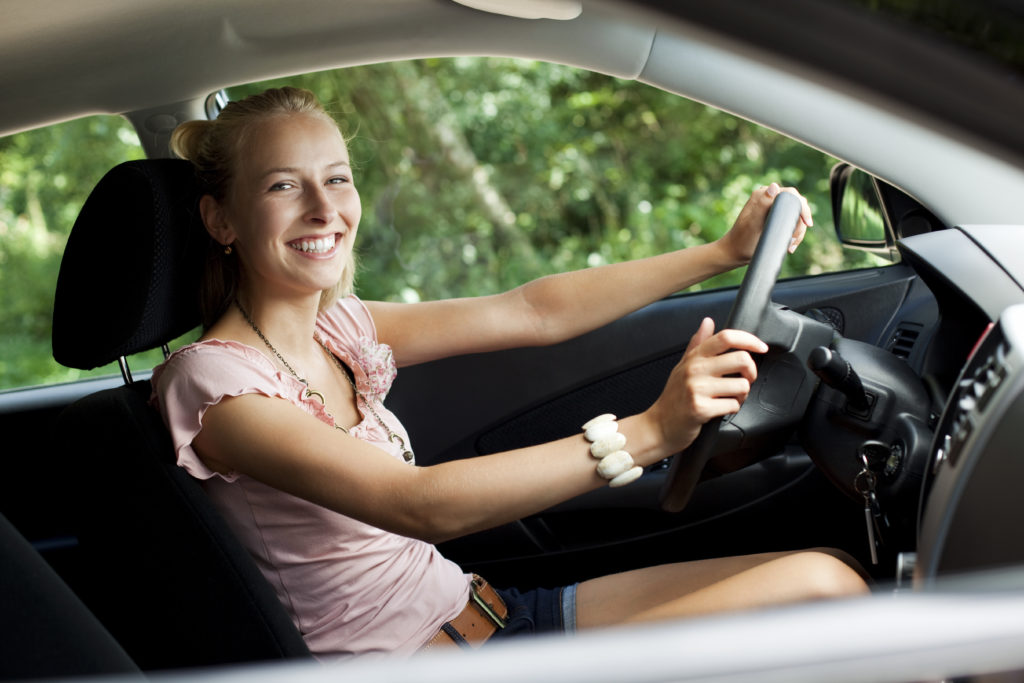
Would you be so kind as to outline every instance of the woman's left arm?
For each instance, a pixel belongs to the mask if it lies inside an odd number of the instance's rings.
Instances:
[[[779,191],[797,192],[774,184],[754,191],[729,233],[714,242],[643,259],[547,276],[498,295],[412,304],[366,302],[375,320],[381,341],[390,345],[400,367],[454,355],[551,344],[569,339],[611,322],[624,315],[717,274],[750,262],[767,212]],[[791,250],[798,244],[811,220],[805,201],[803,216],[794,234]]]

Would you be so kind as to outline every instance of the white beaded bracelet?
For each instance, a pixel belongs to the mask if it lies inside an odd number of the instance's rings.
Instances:
[[[602,414],[590,420],[582,426],[585,438],[591,443],[590,450],[591,454],[600,461],[597,466],[598,474],[609,481],[609,487],[619,487],[633,482],[643,474],[643,468],[635,465],[631,455],[623,449],[626,443],[626,436],[619,432],[616,415],[610,414]]]

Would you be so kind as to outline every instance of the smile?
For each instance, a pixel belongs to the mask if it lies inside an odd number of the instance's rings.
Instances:
[[[288,247],[306,253],[322,254],[327,253],[334,249],[336,242],[336,235],[332,234],[321,238],[313,239],[301,239],[288,243]]]

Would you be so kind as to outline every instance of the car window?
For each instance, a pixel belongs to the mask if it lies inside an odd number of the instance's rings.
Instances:
[[[495,293],[545,274],[649,255],[713,240],[726,231],[752,187],[774,180],[800,187],[814,208],[816,224],[800,250],[783,264],[783,278],[883,264],[871,255],[842,249],[835,238],[828,206],[828,172],[835,159],[764,128],[649,86],[570,67],[533,61],[491,58],[456,58],[409,61],[335,70],[230,89],[232,99],[284,82],[314,89],[336,116],[349,140],[364,212],[359,241],[360,272],[357,289],[367,299],[411,301]],[[62,367],[53,360],[50,339],[53,296],[62,250],[77,213],[94,184],[116,163],[145,156],[129,123],[119,116],[95,116],[0,138],[0,339],[0,391],[119,372],[114,365],[87,372]],[[162,356],[157,350],[129,360],[134,372],[154,366]],[[742,269],[710,280],[694,289],[733,285],[741,279]],[[192,332],[171,345],[172,349],[196,335]]]
[[[650,255],[715,239],[727,230],[752,188],[774,180],[801,188],[815,210],[815,225],[802,248],[783,265],[784,278],[881,264],[873,256],[840,248],[832,227],[827,177],[835,159],[760,126],[641,83],[550,63],[500,58],[454,58],[398,62],[316,73],[233,88],[227,94],[235,100],[268,87],[288,84],[313,89],[337,118],[350,142],[356,184],[364,204],[358,244],[360,267],[357,289],[363,298],[412,301],[498,292],[544,274]],[[737,284],[743,273],[738,271],[712,279],[694,289]]]
[[[61,257],[72,225],[89,192],[107,170],[120,162],[144,157],[135,132],[127,121],[117,116],[95,116],[0,138],[0,293],[0,390],[75,380],[81,377],[120,373],[116,364],[88,372],[61,367],[52,357],[51,324],[54,294]],[[159,351],[131,361],[132,369],[150,368],[162,357]]]

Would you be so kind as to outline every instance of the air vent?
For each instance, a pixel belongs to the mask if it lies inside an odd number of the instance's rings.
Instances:
[[[900,323],[887,344],[887,349],[895,355],[904,359],[908,359],[912,352],[915,344],[921,333],[922,325],[911,323]]]

